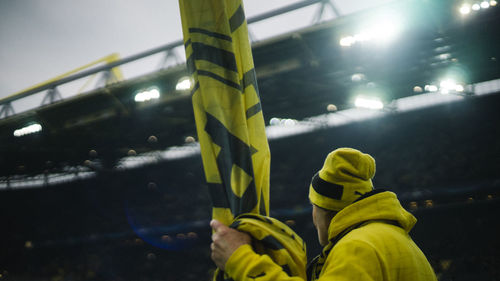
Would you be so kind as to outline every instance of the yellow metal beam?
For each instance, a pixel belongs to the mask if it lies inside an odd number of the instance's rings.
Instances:
[[[109,64],[120,60],[120,57],[118,53],[114,53],[87,64],[67,72],[48,80],[32,86],[28,88],[8,96],[0,100],[0,104],[3,99],[9,99],[33,89],[44,86],[79,72],[97,64],[101,63],[105,63]],[[123,79],[123,75],[119,67],[115,67],[111,69],[111,74],[119,81]]]

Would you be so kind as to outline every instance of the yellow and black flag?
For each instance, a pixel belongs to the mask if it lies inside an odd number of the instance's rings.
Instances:
[[[213,205],[213,218],[229,226],[235,217],[243,213],[269,214],[269,187],[270,153],[265,131],[265,126],[259,96],[245,16],[241,0],[179,0],[188,69],[194,80],[194,87],[192,91],[192,100],[205,174]]]

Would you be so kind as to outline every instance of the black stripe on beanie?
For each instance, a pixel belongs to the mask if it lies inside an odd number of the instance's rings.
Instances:
[[[324,180],[319,177],[319,173],[317,173],[313,176],[311,184],[314,190],[319,194],[333,199],[340,200],[341,200],[343,194],[344,188],[342,185],[340,185],[328,182]]]

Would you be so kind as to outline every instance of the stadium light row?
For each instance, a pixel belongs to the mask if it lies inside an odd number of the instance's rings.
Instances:
[[[345,47],[350,47],[356,44],[370,41],[379,44],[385,44],[393,40],[400,33],[403,26],[404,25],[402,21],[393,15],[389,14],[390,15],[384,15],[372,21],[365,26],[370,26],[354,34],[342,37],[339,41],[340,46]],[[460,14],[465,15],[481,10],[487,9],[491,7],[497,6],[498,2],[494,0],[484,1],[472,3],[474,4],[466,3],[462,4],[459,9]]]
[[[153,86],[146,89],[142,89],[140,90],[136,93],[134,98],[135,102],[145,102],[159,99],[161,95],[161,93],[158,87]],[[192,78],[186,76],[179,79],[175,87],[176,91],[187,91],[193,88],[193,82]]]
[[[459,93],[463,93],[465,88],[463,84],[455,82],[453,79],[448,78],[440,81],[439,85],[431,84],[426,85],[423,89],[419,86],[414,86],[414,92],[424,92],[433,93],[438,92],[442,94]],[[355,107],[376,110],[380,110],[384,108],[384,104],[378,97],[373,97],[357,96],[354,102]],[[161,98],[160,97],[160,90],[156,87],[151,87],[147,89],[139,91],[135,96],[135,102],[144,102]],[[20,137],[42,131],[42,125],[35,123],[16,130],[13,133],[15,137]],[[190,90],[193,85],[191,77],[182,77],[178,82],[176,86],[176,90],[181,91]],[[292,126],[296,124],[296,120],[290,119],[286,119],[272,118],[270,121],[270,125],[277,125]],[[326,109],[331,112],[337,110],[336,105],[328,105],[330,106]]]
[[[146,89],[139,90],[134,97],[135,102],[141,103],[159,99],[161,95],[159,88],[155,86],[151,86]],[[32,123],[20,128],[14,130],[13,135],[16,137],[21,137],[41,132],[43,128],[42,128],[41,124],[37,123]],[[191,90],[193,86],[193,82],[192,78],[186,76],[179,79],[176,85],[175,89],[178,91],[186,91]]]
[[[15,137],[19,137],[35,133],[42,131],[42,127],[40,124],[36,123],[32,124],[31,124],[19,129],[16,129],[13,133],[13,134]]]
[[[497,1],[495,0],[490,0],[492,1],[487,1],[477,2],[473,4],[468,3],[464,3],[459,9],[459,12],[463,15],[467,15],[471,13],[472,12],[478,11],[482,9],[487,9],[489,8],[497,5]]]
[[[465,89],[465,85],[464,84],[455,82],[455,80],[451,79],[446,79],[441,81],[437,84],[428,84],[423,88],[419,86],[415,86],[414,88],[414,92],[419,93],[426,92],[431,93],[435,93],[437,92],[442,94],[459,93],[457,94],[464,93]]]
[[[134,100],[137,102],[144,102],[152,100],[159,99],[160,97],[160,92],[158,88],[156,87],[151,87],[145,90],[140,90],[135,96]]]

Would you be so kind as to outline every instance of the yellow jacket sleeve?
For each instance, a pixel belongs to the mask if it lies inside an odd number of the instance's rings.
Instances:
[[[364,281],[387,280],[383,275],[383,270],[376,252],[370,245],[362,241],[351,240],[346,243],[339,243],[329,255],[326,261],[318,281],[326,280],[345,281],[355,281],[362,280]]]
[[[238,248],[231,256],[226,263],[225,267],[225,271],[230,277],[236,281],[255,281],[257,277],[259,281],[306,281],[299,277],[290,277],[280,266],[273,262],[268,255],[259,255],[253,251],[250,245],[243,245]]]

